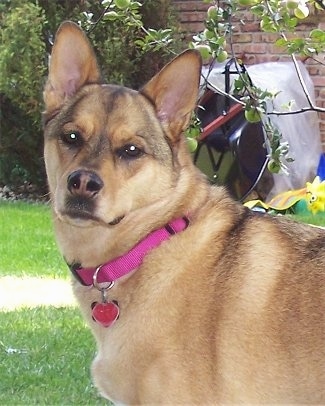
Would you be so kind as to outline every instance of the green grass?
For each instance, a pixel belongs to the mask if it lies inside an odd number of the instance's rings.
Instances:
[[[0,276],[7,275],[22,276],[26,275],[31,276],[45,276],[59,278],[67,278],[69,274],[68,269],[59,253],[54,239],[54,235],[52,226],[50,209],[47,205],[41,204],[30,204],[22,202],[5,202],[0,200]]]
[[[297,221],[301,222],[318,226],[325,227],[325,213],[319,213],[315,215],[314,215],[310,213],[303,213],[298,214],[287,216]]]
[[[85,326],[77,309],[73,308],[41,308],[27,309],[14,312],[0,312],[0,405],[103,405],[108,404],[97,393],[91,384],[90,371],[90,365],[95,349],[94,342],[89,330]]]

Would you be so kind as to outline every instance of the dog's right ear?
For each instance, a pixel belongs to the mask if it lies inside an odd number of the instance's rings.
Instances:
[[[60,108],[67,98],[72,96],[85,84],[100,82],[101,77],[96,58],[93,49],[84,33],[77,24],[68,21],[61,24],[57,32],[50,59],[48,79],[43,94],[47,113],[54,111]]]

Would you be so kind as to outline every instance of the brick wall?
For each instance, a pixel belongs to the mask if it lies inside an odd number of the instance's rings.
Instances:
[[[237,31],[234,35],[234,50],[236,55],[242,57],[246,65],[270,61],[282,61],[290,59],[283,50],[273,44],[279,35],[275,34],[261,32],[256,18],[246,9],[241,16],[241,20],[245,22],[243,25],[239,20],[236,25]],[[201,0],[173,0],[175,7],[179,12],[180,20],[186,34],[191,35],[200,31],[204,28],[203,22],[206,15],[206,11],[209,6]],[[322,65],[310,59],[304,61],[312,78],[315,87],[316,103],[319,107],[325,108],[325,65]],[[321,12],[303,21],[297,28],[297,35],[303,37],[312,29],[318,27],[325,30],[325,12]],[[325,113],[319,113],[321,136],[324,150],[325,152]],[[320,55],[317,59],[324,63],[324,55]]]
[[[205,4],[202,0],[173,0],[176,9],[179,13],[179,17],[182,25],[184,28],[184,32],[191,34],[197,33],[197,32],[201,31],[204,26],[202,22],[205,20],[206,15],[206,11],[210,5]]]

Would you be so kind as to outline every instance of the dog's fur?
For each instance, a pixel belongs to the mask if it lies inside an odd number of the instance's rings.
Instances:
[[[256,215],[231,199],[222,187],[212,187],[192,163],[183,134],[196,103],[200,71],[200,59],[196,51],[187,51],[172,61],[139,92],[122,87],[102,84],[94,53],[85,35],[74,23],[66,22],[59,29],[53,49],[45,95],[45,159],[52,202],[56,235],[61,252],[69,264],[79,264],[83,267],[95,267],[126,252],[150,232],[163,226],[173,219],[186,215],[190,218],[190,226],[147,254],[140,268],[119,280],[109,292],[109,299],[119,301],[120,317],[112,327],[105,328],[93,321],[91,315],[91,303],[100,300],[101,293],[93,287],[85,287],[74,279],[74,290],[82,311],[96,339],[98,352],[92,368],[95,383],[105,397],[119,403],[135,404],[146,403],[184,404],[263,403],[325,403],[325,234],[322,230],[266,215]],[[78,170],[84,177],[77,195],[67,185],[68,177]],[[86,189],[89,177],[101,187]]]

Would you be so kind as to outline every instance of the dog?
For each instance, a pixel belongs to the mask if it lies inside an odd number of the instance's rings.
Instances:
[[[59,248],[73,274],[73,289],[82,312],[96,340],[97,354],[92,365],[92,377],[101,394],[115,403],[130,404],[325,404],[325,233],[322,229],[299,224],[282,217],[254,213],[232,198],[223,187],[211,186],[206,178],[194,165],[183,135],[197,102],[201,65],[200,55],[194,50],[185,51],[170,62],[139,91],[103,83],[93,49],[83,31],[73,22],[64,22],[58,30],[50,59],[49,74],[44,90],[45,110],[44,114],[45,162],[52,205],[54,227]]]

